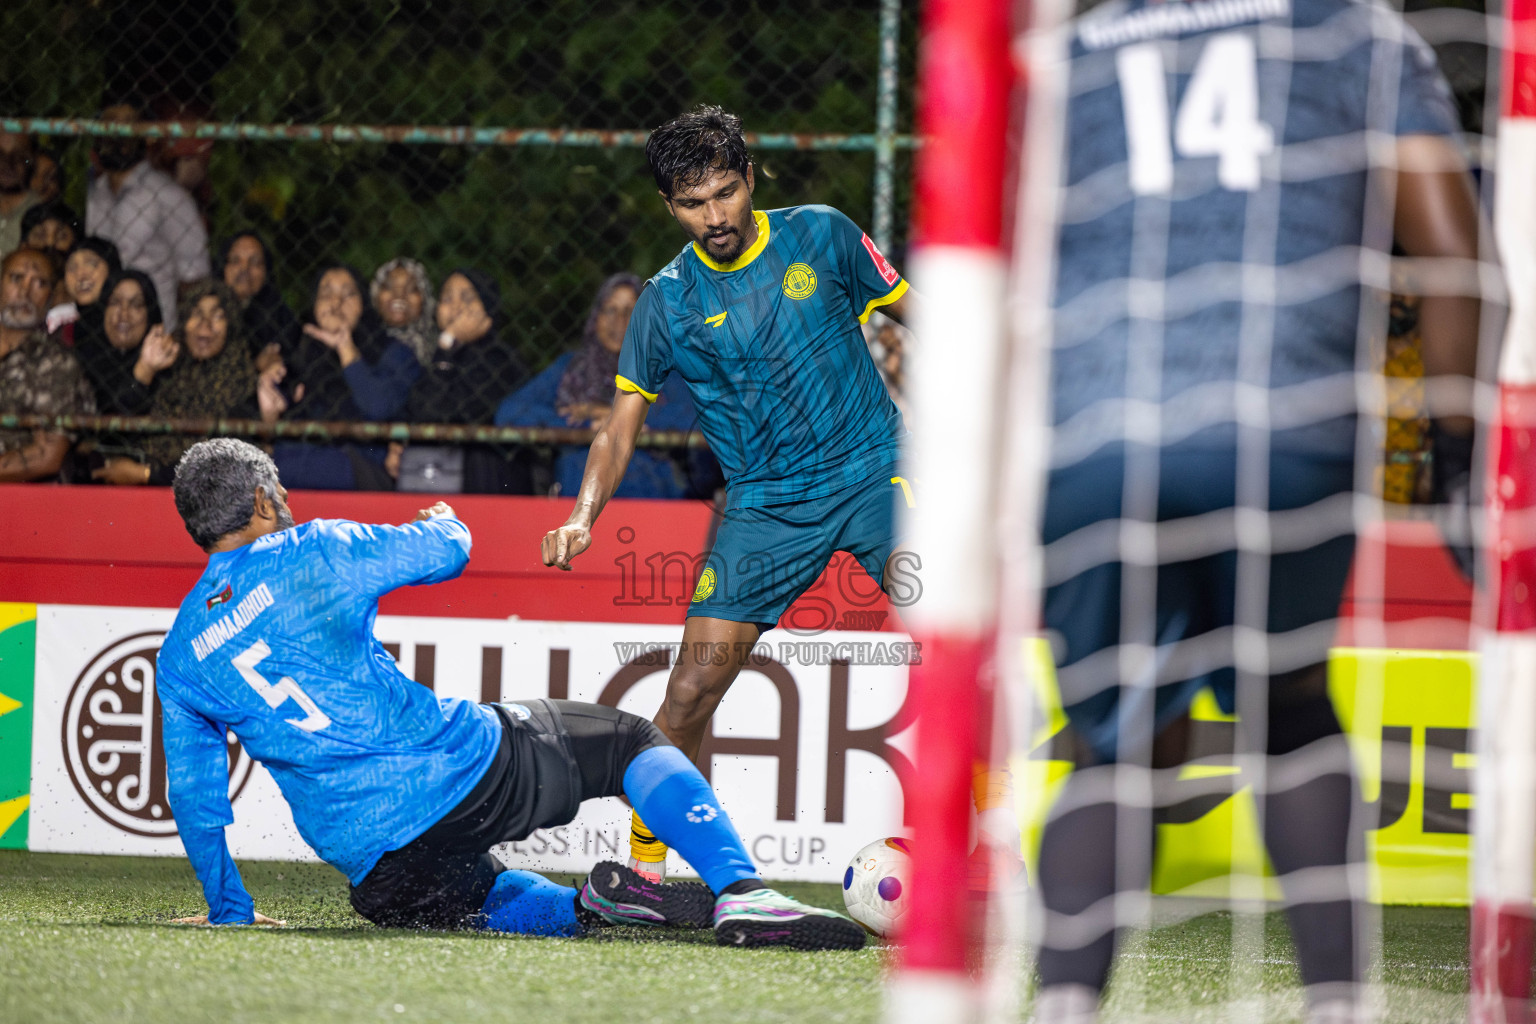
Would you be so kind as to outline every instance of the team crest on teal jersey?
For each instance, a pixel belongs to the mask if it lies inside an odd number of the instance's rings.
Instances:
[[[806,263],[797,262],[790,265],[785,272],[782,288],[785,295],[793,299],[802,300],[811,296],[816,291],[817,279],[814,269]]]

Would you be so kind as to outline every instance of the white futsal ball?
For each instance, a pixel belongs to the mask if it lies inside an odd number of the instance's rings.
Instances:
[[[876,937],[889,938],[894,934],[899,920],[906,910],[910,889],[910,841],[899,836],[875,841],[862,848],[851,860],[843,877],[843,895],[849,916]]]

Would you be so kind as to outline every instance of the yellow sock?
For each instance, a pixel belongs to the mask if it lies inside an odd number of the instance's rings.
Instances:
[[[1013,807],[1013,789],[1011,773],[1007,767],[994,768],[983,762],[976,762],[973,766],[972,788],[974,805],[978,813],[1000,807]]]
[[[668,847],[654,836],[642,821],[637,812],[632,812],[631,839],[631,856],[639,861],[650,863],[665,862],[668,852]]]

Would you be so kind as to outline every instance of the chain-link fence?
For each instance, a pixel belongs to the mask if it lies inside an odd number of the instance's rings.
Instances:
[[[596,4],[593,0],[276,3],[271,0],[64,1],[8,5],[0,14],[0,130],[37,139],[27,185],[76,213],[74,226],[62,210],[10,208],[0,166],[0,243],[59,244],[66,233],[108,235],[128,266],[148,271],[170,322],[176,294],[205,273],[234,285],[254,371],[267,370],[277,341],[289,377],[276,384],[282,403],[247,400],[218,409],[197,400],[129,407],[105,397],[98,411],[182,420],[250,418],[286,403],[277,421],[354,419],[489,424],[506,396],[581,346],[599,286],[616,271],[648,277],[674,256],[685,241],[658,198],[642,153],[646,130],[699,102],[717,103],[743,117],[758,162],[757,208],[824,202],[847,212],[889,250],[904,244],[916,33],[915,4],[685,0]],[[359,272],[349,281],[362,310],[345,314],[366,365],[391,335],[414,344],[422,365],[416,391],[434,374],[434,342],[449,316],[433,308],[457,268],[495,320],[499,358],[475,362],[435,388],[435,405],[316,402],[317,391],[342,373],[343,352],[298,327],[308,320],[328,328],[326,287],[348,283],[327,270],[344,266]],[[85,304],[63,334],[111,334],[113,293]],[[240,267],[256,239],[227,250],[246,231],[260,237],[269,288],[255,299]],[[405,266],[397,282],[420,299],[390,307],[391,283],[374,272],[399,256],[420,262],[426,280]],[[177,207],[181,195],[145,169],[160,171],[191,197],[192,217]],[[585,426],[581,419],[510,423],[514,426]],[[51,305],[73,297],[68,272]]]

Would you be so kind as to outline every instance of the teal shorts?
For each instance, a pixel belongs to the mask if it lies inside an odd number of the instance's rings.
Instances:
[[[849,552],[880,587],[885,588],[885,566],[896,545],[896,508],[906,501],[906,492],[894,466],[861,483],[828,496],[774,506],[727,510],[697,582],[688,615],[756,623],[764,630],[774,627],[793,602],[814,584],[836,551]],[[846,597],[877,602],[879,594],[860,592]]]

